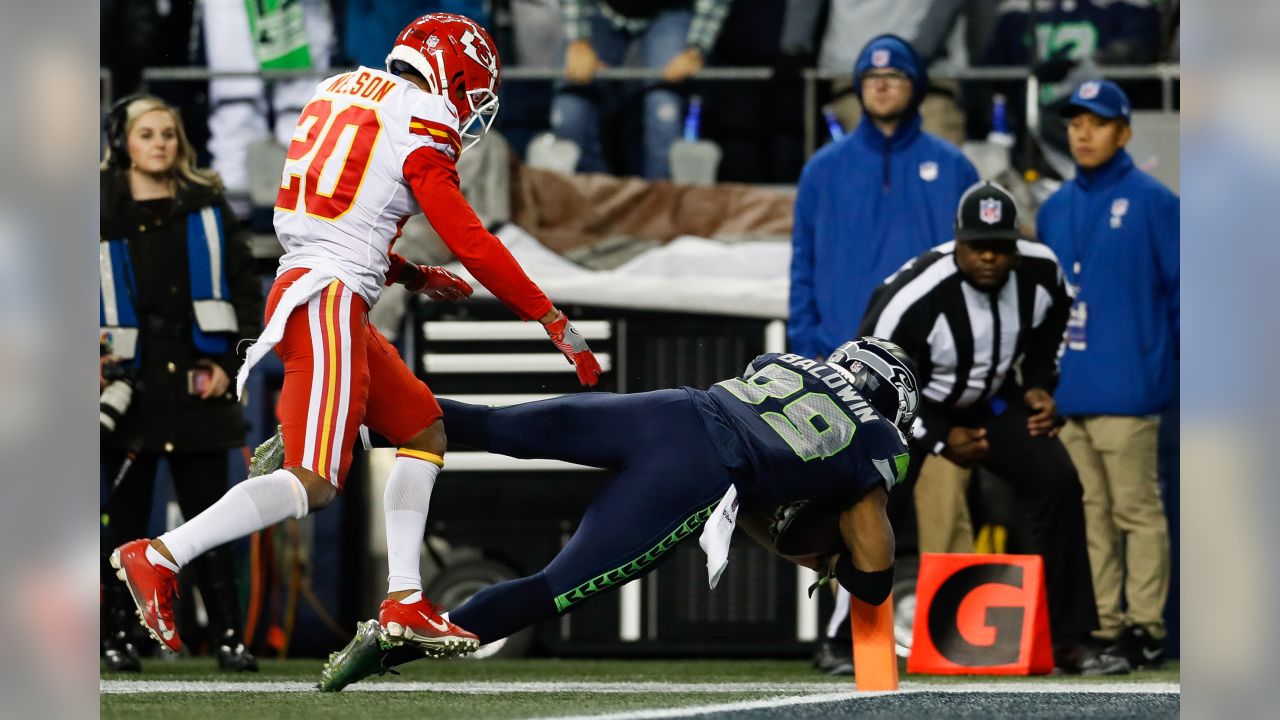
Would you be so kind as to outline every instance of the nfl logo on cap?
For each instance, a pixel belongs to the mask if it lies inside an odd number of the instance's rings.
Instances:
[[[876,49],[872,51],[871,59],[871,63],[873,66],[878,68],[885,67],[889,64],[890,58],[890,51],[887,49]]]
[[[1089,100],[1095,99],[1098,95],[1100,90],[1100,84],[1095,81],[1085,82],[1080,88],[1079,93],[1080,99]]]
[[[986,224],[993,225],[1001,221],[1002,215],[1002,204],[998,199],[992,198],[985,198],[980,200],[979,209],[979,219]]]

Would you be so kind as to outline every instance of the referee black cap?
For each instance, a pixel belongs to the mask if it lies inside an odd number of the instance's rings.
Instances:
[[[968,188],[960,200],[956,217],[956,240],[1000,240],[1017,241],[1020,236],[1017,226],[1017,208],[1013,198],[1009,192],[999,185],[990,181],[981,181]]]

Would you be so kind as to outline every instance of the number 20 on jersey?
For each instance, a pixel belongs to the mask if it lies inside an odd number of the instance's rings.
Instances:
[[[299,140],[297,131],[287,151],[285,167],[275,206],[276,211],[297,212],[300,198],[307,214],[327,220],[336,220],[352,208],[383,128],[374,108],[350,105],[334,114],[334,101],[320,98],[303,108],[298,124],[298,131],[306,134]],[[334,157],[341,142],[346,152],[339,158]],[[300,165],[305,168],[305,175],[294,174]],[[327,193],[324,184],[332,184]],[[336,180],[331,179],[336,172]]]

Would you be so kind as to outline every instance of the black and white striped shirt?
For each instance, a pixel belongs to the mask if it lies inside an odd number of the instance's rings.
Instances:
[[[889,339],[903,347],[916,364],[923,399],[914,439],[937,453],[958,418],[980,411],[1003,388],[1018,365],[1022,388],[1040,387],[1051,391],[1056,384],[1059,354],[1072,299],[1055,254],[1043,244],[1018,239],[1019,260],[1002,289],[992,292],[982,291],[966,281],[954,262],[955,242],[947,242],[909,261],[874,292],[858,333]]]

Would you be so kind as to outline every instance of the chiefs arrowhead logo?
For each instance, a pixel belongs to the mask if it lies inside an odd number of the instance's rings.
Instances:
[[[492,75],[496,75],[497,71],[495,59],[487,44],[478,36],[468,29],[462,36],[459,41],[465,54],[483,67]]]

